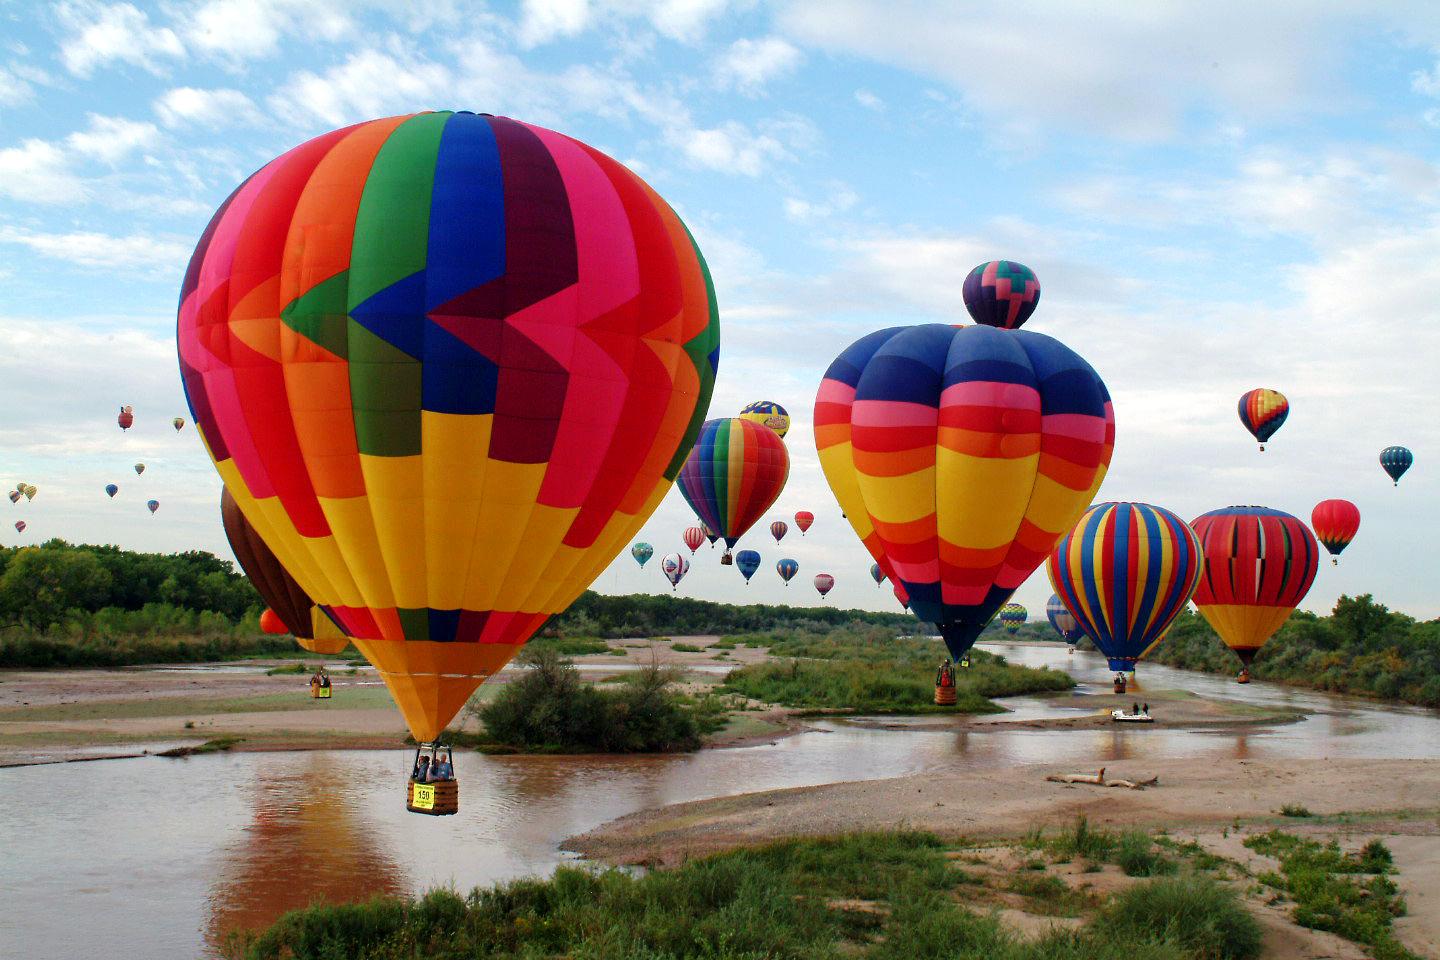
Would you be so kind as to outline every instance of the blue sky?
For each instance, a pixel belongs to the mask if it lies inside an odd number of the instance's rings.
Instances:
[[[1058,336],[1092,362],[1116,397],[1116,456],[1101,498],[1157,502],[1188,518],[1229,503],[1265,503],[1306,518],[1316,500],[1339,495],[1360,505],[1363,527],[1338,569],[1325,565],[1305,607],[1324,611],[1341,592],[1367,592],[1418,617],[1440,616],[1433,541],[1440,528],[1436,302],[1440,300],[1440,6],[1424,3],[1208,4],[930,3],[908,0],[766,3],[713,0],[541,0],[517,4],[220,0],[150,4],[0,2],[0,353],[0,465],[42,491],[33,503],[7,509],[30,525],[21,543],[57,536],[148,549],[226,549],[216,507],[219,486],[191,427],[176,435],[168,421],[185,412],[174,361],[173,306],[188,253],[213,209],[248,172],[304,139],[349,121],[444,107],[506,114],[561,130],[597,146],[639,171],[690,223],[715,275],[722,316],[722,360],[712,416],[767,397],[791,408],[792,478],[773,515],[813,509],[817,527],[777,548],[760,527],[746,539],[765,559],[750,588],[704,547],[680,592],[709,599],[819,602],[808,581],[820,569],[838,578],[829,603],[890,608],[818,471],[808,419],[821,372],[850,341],[883,324],[959,319],[961,280],[973,264],[998,256],[1023,261],[1039,273],[1045,297],[1028,328]],[[1288,394],[1292,417],[1263,456],[1237,423],[1235,398],[1261,384]],[[643,532],[660,554],[677,548],[689,512],[673,493]],[[608,591],[667,589],[654,561],[642,572],[624,554],[595,586]],[[1377,466],[1379,448],[1410,445],[1418,462],[1397,491]],[[1036,612],[1051,592],[1040,571],[1016,597]],[[772,566],[781,555],[799,559],[802,574],[783,590]],[[122,402],[136,406],[137,426],[122,436],[113,417]]]

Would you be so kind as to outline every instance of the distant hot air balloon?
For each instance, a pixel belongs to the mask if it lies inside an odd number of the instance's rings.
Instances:
[[[1312,529],[1317,539],[1332,556],[1332,564],[1338,565],[1338,555],[1352,542],[1360,525],[1360,513],[1355,503],[1342,499],[1328,499],[1317,504],[1312,511]]]
[[[262,632],[268,635],[282,635],[289,632],[288,628],[284,622],[274,610],[268,607],[260,614],[259,625]]]
[[[1080,628],[1076,618],[1065,605],[1061,597],[1053,593],[1046,606],[1047,617],[1052,627],[1066,643],[1073,647],[1085,635]]]
[[[691,550],[692,556],[700,545],[705,541],[706,537],[703,529],[699,526],[692,526],[685,529],[682,536],[683,542]]]
[[[1047,563],[1047,574],[1059,599],[1116,672],[1133,671],[1138,660],[1157,644],[1189,601],[1202,574],[1204,558],[1197,532],[1172,512],[1146,503],[1102,503],[1092,507],[1055,547]]]
[[[19,489],[10,492],[9,497],[12,503],[17,503],[21,499],[23,495]]]
[[[782,541],[788,530],[788,524],[781,520],[775,520],[770,525],[770,531],[777,544]]]
[[[122,431],[127,430],[134,424],[133,406],[121,406],[117,419],[117,422]]]
[[[784,407],[772,401],[756,401],[746,406],[739,414],[740,418],[766,426],[773,430],[782,438],[786,436],[790,427],[790,416]]]
[[[654,553],[653,546],[646,542],[638,542],[631,547],[631,555],[635,559],[642,569]]]
[[[1015,602],[1010,602],[1001,607],[997,617],[1005,631],[1012,636],[1018,634],[1019,629],[1026,624],[1028,617],[1028,610],[1022,605]]]
[[[801,531],[803,537],[808,530],[813,524],[815,519],[813,513],[808,511],[797,511],[794,516],[794,521],[796,525]]]
[[[815,587],[823,599],[833,587],[836,579],[831,575],[827,573],[819,573],[814,576],[813,582]]]
[[[15,522],[14,526],[18,533],[23,533],[27,527],[26,521],[21,520]]]
[[[672,592],[690,568],[689,560],[678,553],[663,556],[661,563],[662,572],[672,585]]]
[[[214,216],[195,251],[180,294],[179,357],[193,422],[225,483],[289,572],[339,622],[387,684],[417,742],[432,743],[481,683],[500,669],[549,617],[566,609],[629,543],[668,491],[698,432],[713,386],[720,337],[711,281],[695,242],[673,210],[637,176],[597,150],[552,131],[497,116],[437,111],[364,122],[319,136],[274,160],[239,187]]]
[[[183,428],[185,424],[185,419],[178,416],[172,419],[172,425],[176,432],[180,432]]]
[[[1283,424],[1288,416],[1289,406],[1287,399],[1280,392],[1264,388],[1255,388],[1242,395],[1238,404],[1238,411],[1241,422],[1259,443],[1259,449],[1263,452],[1265,448],[1265,443]]]
[[[756,550],[739,550],[735,556],[735,565],[745,579],[747,586],[754,573],[758,570],[761,563],[761,556]]]
[[[796,560],[789,558],[785,558],[778,561],[776,565],[777,572],[787,587],[789,582],[798,572],[799,566]]]
[[[147,500],[147,508],[152,515],[157,511],[160,505],[159,501],[155,499]]]
[[[32,501],[38,492],[38,488],[32,484],[28,484],[23,488],[23,493],[27,501]]]
[[[282,628],[269,632],[293,634],[299,646],[316,654],[333,655],[342,652],[350,642],[284,568],[243,512],[227,488],[222,488],[221,501],[222,525],[232,550],[242,569],[267,606],[267,612],[279,620]],[[265,629],[264,613],[260,625]]]
[[[134,470],[137,475],[143,474],[146,468],[145,463],[136,463],[134,466]]]
[[[1032,315],[1040,299],[1040,285],[1034,272],[1027,267],[1014,261],[995,260],[983,263],[973,268],[964,281],[962,291],[964,303],[971,317],[979,324],[1008,329],[1017,329]]]
[[[118,492],[118,485],[111,483],[106,485],[104,489],[108,496],[112,499]]]
[[[1408,470],[1412,466],[1414,458],[1412,453],[1408,448],[1401,446],[1388,446],[1381,451],[1379,459],[1383,469],[1391,477],[1394,486],[1398,486],[1398,481]]]
[[[878,587],[886,579],[886,575],[880,567],[878,563],[872,563],[870,569],[870,574]]]
[[[827,481],[859,538],[894,585],[902,588],[918,618],[936,623],[953,657],[960,661],[981,631],[1091,502],[1108,468],[1114,441],[1114,421],[1108,391],[1090,366],[1062,343],[1040,334],[989,327],[928,324],[877,331],[849,346],[828,369],[815,404],[815,441]]]
[[[1248,681],[1248,667],[1261,646],[1281,626],[1308,592],[1317,572],[1318,544],[1304,523],[1284,511],[1254,506],[1232,506],[1202,515],[1190,524],[1199,538],[1204,552],[1204,572],[1194,598],[1195,605],[1244,665],[1239,680]]]
[[[731,561],[730,549],[773,503],[780,493],[788,476],[789,460],[785,445],[774,431],[747,420],[732,418],[706,421],[681,471],[677,482],[686,501],[707,526],[725,539],[727,550],[721,562],[728,565]]]

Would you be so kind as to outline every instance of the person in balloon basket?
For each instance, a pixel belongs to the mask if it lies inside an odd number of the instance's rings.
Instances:
[[[321,684],[321,678],[319,673],[317,673],[312,675],[309,682],[310,684],[312,697],[318,697]]]
[[[414,769],[412,771],[411,779],[417,783],[422,783],[429,782],[430,757],[422,753],[417,759]]]
[[[449,781],[454,779],[453,763],[449,751],[438,756],[430,768],[429,782]]]
[[[951,660],[947,657],[938,669],[935,683],[938,688],[950,688],[955,686],[954,669]]]

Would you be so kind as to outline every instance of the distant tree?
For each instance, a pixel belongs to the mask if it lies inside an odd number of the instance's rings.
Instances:
[[[111,583],[111,575],[93,554],[49,545],[19,550],[10,558],[0,579],[0,607],[10,622],[43,629],[61,621],[70,610],[92,611],[104,606]]]

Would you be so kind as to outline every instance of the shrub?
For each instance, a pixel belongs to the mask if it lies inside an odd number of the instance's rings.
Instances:
[[[1250,960],[1260,954],[1262,933],[1258,923],[1245,908],[1234,891],[1206,877],[1189,875],[1148,881],[1119,893],[1091,925],[1098,936],[1135,940],[1169,941],[1201,960]]]
[[[1312,812],[1305,806],[1297,804],[1284,804],[1281,809],[1281,815],[1290,818],[1308,818],[1313,816]]]
[[[1114,853],[1114,860],[1126,875],[1134,877],[1152,877],[1174,873],[1177,868],[1175,863],[1161,854],[1148,834],[1138,831],[1127,831],[1121,835]]]

